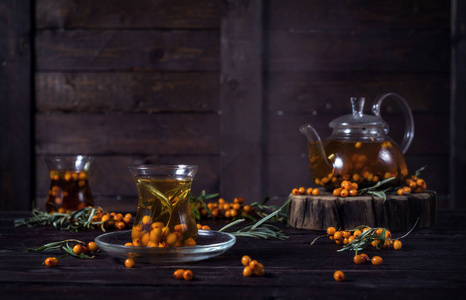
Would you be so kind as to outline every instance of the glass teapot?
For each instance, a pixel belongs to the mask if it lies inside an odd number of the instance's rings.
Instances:
[[[352,104],[352,114],[341,116],[328,123],[333,130],[332,134],[323,143],[315,129],[308,123],[299,129],[307,138],[308,142],[310,166],[316,184],[324,187],[329,190],[340,187],[342,181],[347,180],[358,183],[359,187],[367,187],[388,178],[395,177],[388,185],[393,186],[399,185],[408,174],[407,166],[403,155],[411,144],[414,134],[414,123],[411,111],[406,101],[400,95],[393,93],[388,93],[376,99],[372,107],[373,115],[364,114],[363,110],[365,99],[353,97],[350,99]],[[404,137],[400,147],[387,135],[389,130],[387,124],[380,116],[380,108],[383,100],[390,96],[398,101],[404,115],[406,125]]]

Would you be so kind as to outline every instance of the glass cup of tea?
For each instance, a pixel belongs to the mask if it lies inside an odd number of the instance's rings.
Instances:
[[[51,183],[50,188],[46,202],[46,211],[50,213],[55,212],[65,213],[65,212],[78,210],[88,206],[93,206],[94,203],[89,184],[89,170],[93,158],[89,156],[78,155],[74,156],[55,156],[46,158],[45,160],[49,169],[50,179]]]
[[[137,213],[132,230],[132,246],[164,247],[194,246],[197,240],[198,230],[194,216],[191,209],[190,196],[192,182],[197,170],[197,166],[191,165],[142,165],[138,166],[130,166],[129,169],[132,174],[137,186],[139,197]]]

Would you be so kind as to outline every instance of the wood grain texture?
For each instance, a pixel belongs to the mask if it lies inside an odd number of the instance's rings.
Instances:
[[[84,241],[91,241],[101,234],[99,230],[74,233],[59,231],[46,227],[37,228],[13,227],[14,218],[27,217],[29,213],[0,213],[0,233],[3,239],[2,264],[0,271],[0,288],[5,299],[63,299],[63,295],[79,295],[85,299],[99,294],[104,297],[129,299],[133,297],[144,299],[162,298],[167,299],[189,298],[196,299],[202,298],[217,299],[220,295],[225,299],[271,299],[307,298],[317,294],[319,299],[341,299],[347,297],[349,291],[344,287],[351,285],[362,299],[388,299],[399,298],[440,299],[447,297],[461,300],[466,279],[462,276],[466,262],[462,251],[466,245],[466,239],[458,238],[465,235],[464,221],[466,212],[461,210],[440,211],[435,225],[429,228],[417,228],[402,240],[403,246],[400,251],[366,249],[370,257],[378,255],[383,257],[384,262],[382,266],[355,265],[353,261],[354,252],[336,252],[342,247],[327,239],[321,239],[311,247],[309,243],[324,232],[301,230],[285,227],[285,233],[291,237],[284,241],[243,238],[238,238],[235,245],[225,253],[215,258],[194,263],[152,265],[148,264],[137,264],[134,269],[126,269],[122,262],[114,259],[103,251],[93,260],[77,259],[70,257],[62,258],[56,268],[45,268],[41,262],[48,256],[59,256],[60,252],[30,253],[23,248],[36,248],[48,242],[73,238]],[[245,253],[265,264],[265,277],[243,277],[240,259]],[[195,276],[192,282],[174,280],[172,274],[178,268],[191,269]],[[332,276],[335,270],[344,270],[347,280],[337,283]],[[215,231],[225,224],[209,223]],[[406,232],[393,232],[397,238]]]
[[[267,17],[269,21],[268,28],[273,30],[302,29],[308,28],[326,30],[360,30],[387,31],[419,29],[449,29],[450,1],[407,1],[403,0],[381,1],[360,0],[356,1],[346,0],[334,3],[323,0],[303,0],[293,1],[269,0],[268,4]]]
[[[198,71],[202,70],[215,71],[219,69],[219,32],[215,30],[211,31],[206,30],[192,31],[118,30],[89,30],[55,31],[36,31],[35,41],[36,51],[36,66],[38,71],[69,70],[87,71],[92,70],[149,70]]]
[[[191,29],[210,28],[220,28],[220,1],[206,0],[195,1],[185,0],[162,0],[157,1],[145,0],[132,1],[120,0],[101,0],[97,1],[87,0],[74,1],[70,0],[36,0],[36,28],[40,30],[54,28],[85,28],[89,29],[100,28],[133,28],[137,29],[144,28],[187,28]]]
[[[31,41],[30,37],[31,27],[30,17],[31,1],[22,1],[9,0],[0,2],[0,35],[2,39],[0,43],[0,182],[0,210],[13,210],[30,209],[32,201],[32,194],[31,187],[33,183],[32,175],[33,165],[31,152],[32,146],[32,120],[31,113],[33,109],[31,97],[32,93],[31,56]]]
[[[36,153],[41,154],[53,153],[60,154],[125,154],[129,155],[142,154],[208,154],[217,155],[220,149],[219,138],[219,116],[214,114],[85,114],[40,114],[36,115]]]
[[[427,114],[435,113],[448,114],[450,110],[449,104],[450,88],[448,73],[398,73],[360,72],[271,72],[268,77],[267,85],[269,89],[268,94],[268,112],[300,113],[335,114],[341,115],[351,113],[350,96],[366,97],[365,112],[370,113],[372,104],[375,98],[388,92],[394,92],[405,98],[413,112]],[[388,112],[399,112],[398,106],[387,99],[387,104],[382,108]]]
[[[164,73],[142,72],[113,72],[95,73],[81,72],[77,73],[73,72],[55,73],[44,72],[36,74],[35,82],[36,94],[36,108],[38,112],[61,111],[77,113],[88,112],[119,112],[123,113],[140,112],[216,112],[219,108],[219,74],[215,72],[202,73],[190,72],[172,72]]]
[[[381,73],[386,72],[448,72],[450,55],[449,49],[450,45],[449,34],[448,30],[401,32],[373,32],[369,31],[347,32],[316,32],[312,31],[276,31],[268,33],[269,57],[265,60],[269,71],[324,71],[353,72],[368,71]]]
[[[262,3],[258,0],[250,1],[225,1],[225,13],[222,19],[221,68],[221,88],[220,92],[221,110],[221,168],[220,172],[221,195],[229,198],[240,196],[259,200],[262,196],[262,157],[263,145],[262,136],[263,132],[262,121],[262,94],[263,90],[262,73]]]
[[[466,34],[465,30],[466,26],[466,3],[463,1],[452,0],[454,8],[452,11],[452,17],[453,21],[452,26],[452,72],[451,77],[452,81],[451,100],[451,108],[452,106],[450,127],[451,133],[450,154],[450,176],[452,180],[451,185],[451,200],[450,207],[457,207],[466,208],[466,202],[462,197],[466,192],[466,185],[464,184],[466,177],[464,170],[466,169],[466,119],[465,121],[466,107],[465,99],[466,95]]]
[[[289,222],[292,227],[301,229],[318,230],[325,230],[330,226],[347,230],[351,230],[361,225],[386,228],[392,231],[407,231],[411,229],[419,218],[416,228],[426,228],[434,225],[436,218],[436,196],[435,192],[427,192],[403,196],[388,196],[386,201],[380,198],[373,196],[365,196],[349,197],[343,198],[325,194],[317,196],[297,195],[290,195],[291,203],[289,214]]]

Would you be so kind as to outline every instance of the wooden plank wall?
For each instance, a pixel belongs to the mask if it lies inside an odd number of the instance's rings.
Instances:
[[[49,183],[43,159],[45,155],[85,153],[96,156],[91,175],[91,189],[102,206],[133,209],[136,192],[127,169],[127,165],[143,163],[195,163],[201,167],[195,182],[195,191],[221,192],[228,198],[243,193],[249,203],[271,195],[275,202],[281,202],[295,185],[310,185],[306,140],[297,130],[306,122],[313,123],[324,139],[329,133],[328,122],[339,115],[350,112],[349,96],[367,97],[366,112],[374,98],[382,93],[395,92],[404,96],[412,107],[416,125],[414,141],[407,154],[408,165],[411,171],[428,164],[425,177],[430,187],[439,193],[442,207],[446,207],[449,189],[450,43],[450,5],[448,1],[336,1],[215,1],[204,1],[35,0],[35,128],[36,194],[39,204],[43,204]],[[382,116],[390,123],[392,136],[397,140],[401,137],[404,124],[394,103],[387,103]],[[248,159],[232,160],[229,154],[238,157],[249,153]],[[258,27],[261,31],[248,30],[248,23]]]
[[[36,71],[35,75],[36,101],[36,123],[37,197],[42,203],[49,184],[44,156],[52,154],[90,154],[96,158],[91,170],[90,184],[97,203],[107,208],[135,210],[136,189],[127,167],[134,164],[163,163],[179,163],[196,164],[200,167],[194,186],[195,193],[205,189],[210,192],[218,191],[219,185],[220,120],[217,112],[219,108],[219,75],[220,9],[218,1],[191,1],[187,0],[167,1],[100,1],[36,0]]]
[[[0,35],[1,39],[0,46],[0,210],[28,210],[32,208],[33,188],[33,171],[34,165],[31,153],[33,148],[32,125],[32,105],[31,96],[32,92],[31,67],[32,56],[31,51],[31,20],[30,16],[31,6],[30,1],[5,0],[0,2]]]
[[[349,98],[353,96],[366,97],[366,110],[368,114],[373,101],[378,95],[389,92],[395,92],[405,97],[413,111],[416,129],[413,142],[406,155],[408,166],[411,172],[425,165],[429,166],[424,175],[430,187],[438,192],[441,199],[441,207],[446,207],[449,184],[448,162],[449,148],[449,71],[450,65],[449,16],[450,10],[448,1],[286,1],[272,0],[267,2],[265,28],[268,43],[266,59],[267,72],[266,95],[267,111],[266,115],[267,183],[266,195],[284,195],[292,185],[309,185],[310,175],[305,137],[298,132],[299,126],[310,122],[325,139],[330,133],[328,122],[340,115],[350,113],[351,109]],[[394,102],[390,102],[385,105],[383,116],[390,125],[390,135],[400,142],[403,133],[404,123]]]

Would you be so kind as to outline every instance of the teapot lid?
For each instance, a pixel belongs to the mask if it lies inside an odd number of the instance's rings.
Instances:
[[[352,104],[352,114],[344,115],[333,120],[328,124],[332,128],[374,128],[374,127],[383,129],[386,134],[388,131],[388,124],[384,120],[377,116],[373,115],[364,114],[363,111],[364,106],[365,98],[361,97],[359,98],[355,97],[351,97],[350,100]]]

